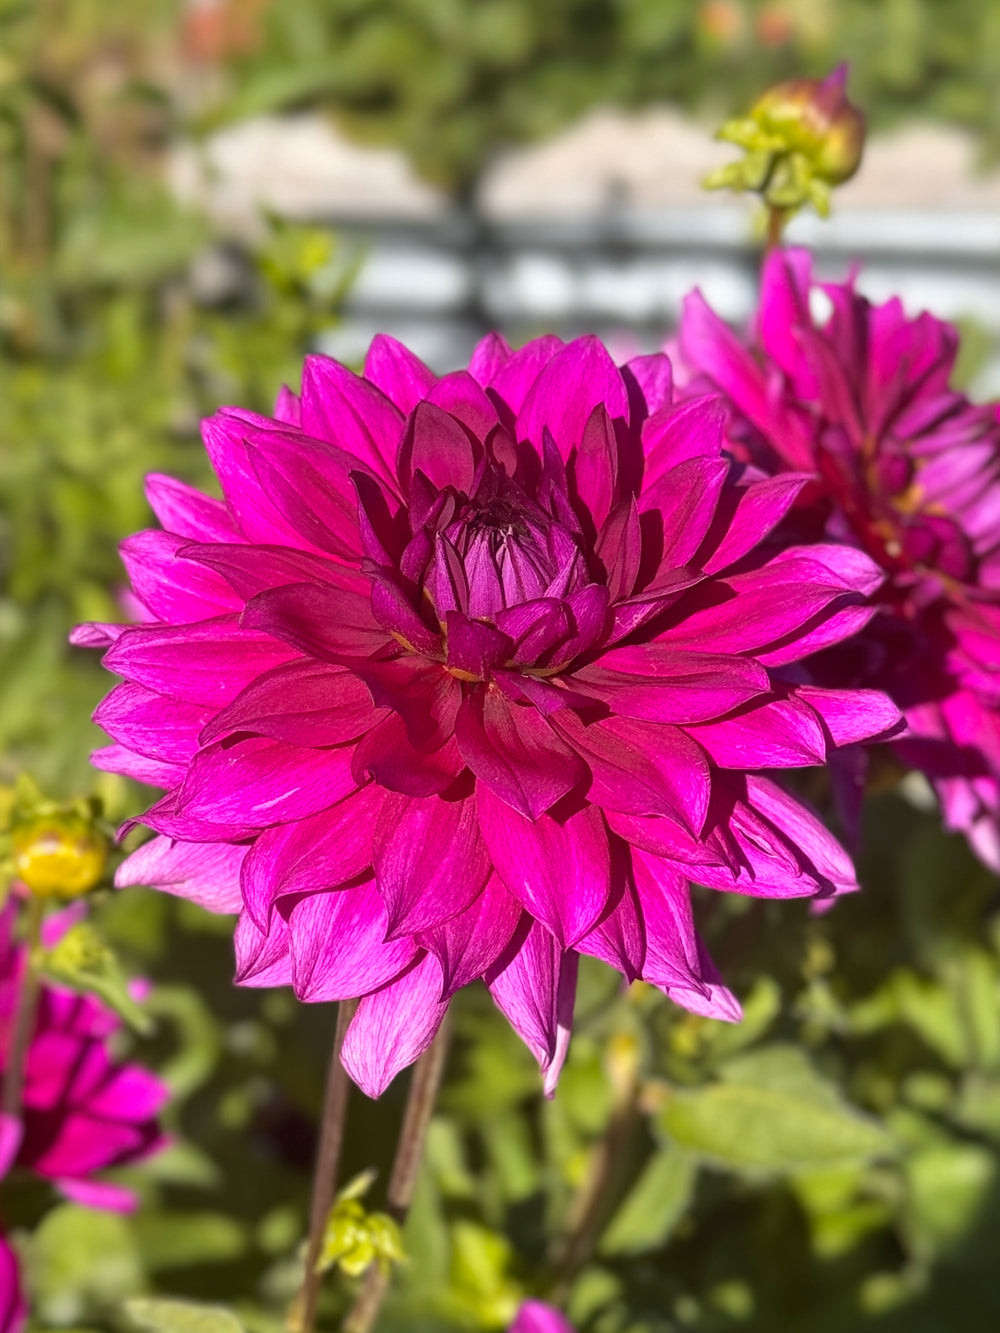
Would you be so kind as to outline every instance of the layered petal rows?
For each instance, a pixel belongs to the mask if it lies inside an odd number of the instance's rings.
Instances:
[[[815,283],[808,251],[774,251],[765,265],[756,331],[745,344],[718,319],[697,292],[687,299],[680,340],[681,357],[692,376],[687,388],[695,397],[712,388],[725,396],[729,447],[779,478],[787,470],[812,472],[815,481],[801,493],[785,531],[790,540],[849,543],[874,560],[887,577],[876,597],[878,612],[852,644],[826,653],[809,664],[811,677],[830,686],[884,688],[903,709],[908,727],[892,744],[899,759],[926,774],[938,793],[947,825],[963,832],[985,863],[1000,871],[1000,490],[1000,407],[974,405],[950,385],[959,340],[956,329],[928,315],[908,318],[897,298],[877,307],[860,295],[853,283]],[[826,317],[813,314],[818,300],[827,303]]]
[[[803,686],[795,664],[864,627],[883,573],[863,552],[835,542],[772,551],[763,541],[792,507],[807,475],[766,476],[725,449],[725,410],[714,395],[674,400],[669,359],[651,355],[618,368],[597,339],[538,339],[515,353],[495,334],[478,346],[467,370],[437,377],[392,338],[375,339],[360,377],[323,355],[307,358],[300,397],[284,392],[273,420],[230,408],[205,423],[205,439],[224,497],[215,501],[163,476],[150,478],[149,499],[164,528],[132,536],[122,549],[144,624],[83,627],[77,642],[106,645],[106,666],[123,678],[95,714],[113,741],[94,762],[166,789],[141,820],[157,833],[119,868],[117,883],[153,885],[238,917],[237,980],[252,986],[291,984],[304,1001],[363,997],[344,1045],[344,1061],[358,1085],[374,1096],[429,1044],[455,990],[481,977],[554,1086],[569,1042],[578,954],[591,954],[703,1015],[739,1017],[695,930],[687,881],[764,896],[829,896],[856,886],[850,861],[819,820],[760,770],[825,763],[836,749],[893,732],[898,710],[879,692]]]

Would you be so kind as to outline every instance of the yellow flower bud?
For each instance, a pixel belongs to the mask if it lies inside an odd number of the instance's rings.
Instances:
[[[90,892],[101,880],[107,863],[109,848],[107,839],[90,818],[78,810],[71,808],[36,815],[16,824],[11,833],[11,846],[15,874],[33,894],[41,898],[75,898]]]

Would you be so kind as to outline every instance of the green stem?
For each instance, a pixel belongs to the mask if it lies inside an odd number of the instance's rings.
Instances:
[[[445,1067],[449,1037],[447,1016],[432,1044],[416,1064],[413,1075],[387,1193],[386,1210],[401,1227],[405,1221],[417,1182],[427,1132]],[[389,1285],[389,1271],[374,1263],[369,1267],[355,1301],[342,1326],[342,1333],[371,1333]]]
[[[546,1297],[558,1305],[565,1305],[574,1278],[590,1259],[617,1202],[623,1176],[628,1167],[630,1145],[634,1142],[640,1125],[638,1065],[633,1059],[625,1058],[611,1076],[616,1085],[614,1101],[606,1128],[594,1147],[587,1176],[571,1205],[563,1234],[556,1240],[551,1253],[553,1276]]]
[[[289,1321],[301,1333],[313,1333],[322,1275],[318,1267],[326,1228],[336,1191],[339,1162],[343,1142],[350,1087],[350,1079],[340,1060],[344,1037],[357,1005],[357,1000],[344,1000],[338,1004],[337,1020],[327,1075],[319,1143],[313,1181],[313,1190],[303,1283],[297,1302]]]
[[[21,1112],[25,1069],[28,1051],[33,1033],[40,989],[41,934],[44,911],[43,900],[33,895],[28,898],[25,964],[17,999],[0,1102],[4,1115],[18,1120]]]

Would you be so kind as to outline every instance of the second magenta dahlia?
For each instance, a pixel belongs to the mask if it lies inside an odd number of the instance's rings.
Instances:
[[[723,451],[723,412],[711,397],[675,405],[666,356],[640,357],[619,369],[598,340],[542,338],[515,352],[497,335],[478,346],[467,371],[437,377],[392,338],[375,339],[360,377],[323,355],[307,358],[300,397],[284,392],[273,419],[227,408],[206,423],[203,435],[225,498],[216,501],[162,475],[149,478],[149,499],[164,528],[130,537],[121,550],[146,624],[83,627],[75,641],[107,645],[106,666],[124,678],[95,715],[114,740],[95,762],[167,790],[141,820],[158,834],[123,863],[118,884],[148,883],[240,917],[236,930],[237,981],[258,987],[290,983],[305,1001],[363,996],[342,1055],[355,1082],[374,1096],[429,1044],[456,989],[481,977],[554,1086],[569,1042],[578,954],[593,955],[699,1013],[734,1019],[740,1013],[695,932],[687,881],[762,896],[832,895],[856,885],[849,858],[812,813],[759,770],[822,764],[832,749],[891,731],[899,714],[880,692],[799,687],[795,662],[859,629],[882,574],[864,553],[839,544],[761,553],[759,543],[787,511],[805,478],[762,479]]]

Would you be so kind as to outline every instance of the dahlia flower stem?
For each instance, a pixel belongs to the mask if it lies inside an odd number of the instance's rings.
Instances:
[[[25,964],[18,993],[0,1102],[4,1115],[16,1120],[20,1118],[27,1055],[33,1032],[40,990],[41,936],[45,905],[41,898],[31,895],[27,899],[27,919]]]
[[[357,1000],[343,1000],[338,1005],[337,1019],[326,1082],[319,1143],[313,1181],[313,1191],[303,1284],[291,1322],[298,1333],[313,1333],[322,1275],[318,1267],[328,1219],[336,1191],[339,1161],[343,1142],[350,1085],[350,1079],[341,1062],[341,1050],[346,1032],[357,1005]]]
[[[773,205],[768,205],[767,212],[767,224],[765,244],[765,256],[781,246],[784,230],[788,217],[788,209]]]
[[[616,1093],[606,1128],[594,1147],[587,1176],[571,1205],[563,1234],[554,1243],[551,1255],[553,1275],[546,1297],[557,1304],[564,1304],[569,1294],[573,1279],[589,1260],[617,1201],[623,1174],[629,1155],[629,1144],[633,1142],[640,1125],[638,1063],[635,1051],[626,1043],[612,1055],[609,1072]]]
[[[417,1182],[427,1132],[445,1067],[449,1038],[447,1015],[433,1042],[415,1066],[387,1192],[386,1210],[401,1227],[405,1221]],[[342,1326],[342,1333],[369,1333],[373,1329],[389,1285],[389,1271],[373,1263],[367,1271],[358,1295]]]

